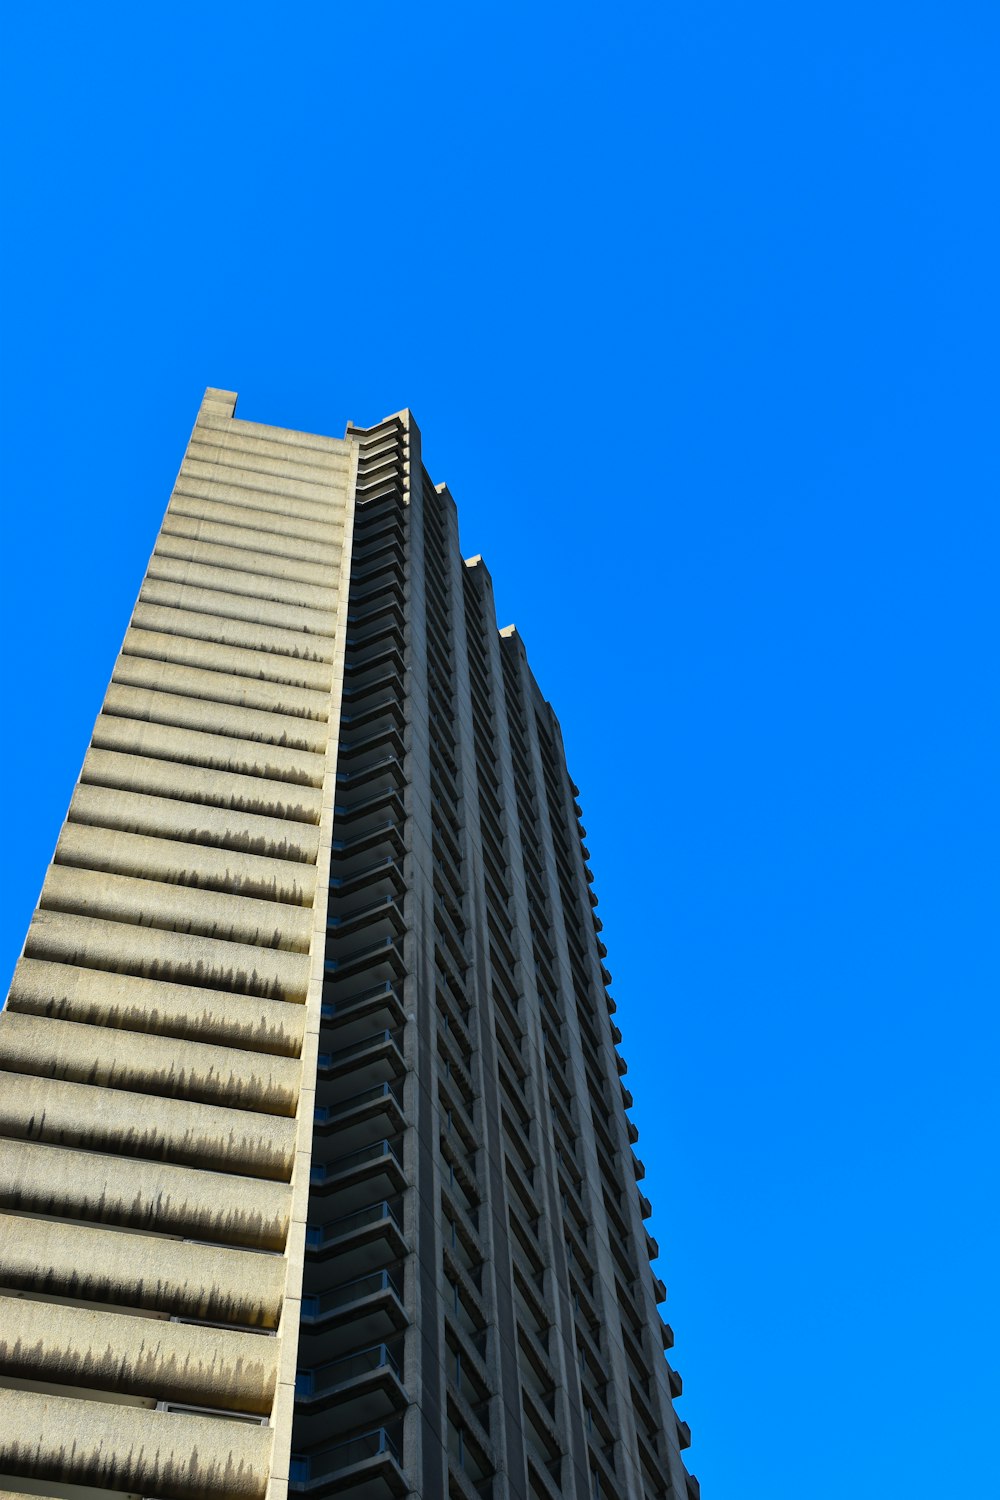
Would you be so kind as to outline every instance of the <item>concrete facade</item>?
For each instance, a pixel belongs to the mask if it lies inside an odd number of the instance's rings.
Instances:
[[[483,560],[462,561],[454,502],[423,470],[419,431],[406,411],[339,441],[238,421],[233,393],[208,390],[193,431],[0,1021],[0,1489],[5,1493],[182,1500],[284,1500],[289,1493],[420,1500],[695,1500],[697,1487],[680,1458],[688,1433],[672,1409],[681,1382],[669,1365],[643,1197],[582,830],[555,717],[536,686],[516,631],[498,631]]]

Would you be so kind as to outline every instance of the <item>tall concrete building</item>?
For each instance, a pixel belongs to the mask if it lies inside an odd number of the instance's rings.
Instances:
[[[240,421],[232,394],[210,389],[201,407],[26,940],[0,1027],[0,1484],[4,1494],[207,1500],[284,1500],[287,1494],[376,1500],[694,1500],[699,1490],[680,1459],[689,1438],[671,1403],[682,1387],[670,1364],[642,1183],[584,835],[555,717],[535,684],[516,630],[497,631],[489,573],[479,558],[462,562],[453,500],[423,470],[419,432],[407,412],[337,440]]]

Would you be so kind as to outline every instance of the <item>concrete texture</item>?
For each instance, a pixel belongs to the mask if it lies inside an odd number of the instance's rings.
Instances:
[[[0,1472],[36,1477],[56,1483],[72,1483],[136,1491],[165,1500],[261,1500],[265,1494],[273,1433],[269,1429],[201,1416],[188,1417],[105,1402],[72,1399],[39,1392],[0,1388]]]
[[[0,1223],[0,1285],[134,1308],[147,1308],[158,1312],[273,1329],[278,1326],[284,1291],[285,1268],[283,1256],[195,1244],[145,1231],[133,1231],[5,1214]]]
[[[282,1368],[280,1429],[290,1427],[289,1381],[294,1380],[304,1184],[308,1184],[312,1074],[303,1080],[303,1043],[318,1020],[337,741],[356,458],[352,442],[290,434],[235,420],[232,394],[209,390],[201,409],[76,788],[0,1024],[0,1380],[0,1475],[21,1476],[24,1487],[80,1485],[168,1498],[263,1496],[268,1488],[275,1428],[235,1420],[240,1415],[270,1419]],[[230,1411],[233,1419],[145,1409],[169,1400]],[[281,1432],[280,1488],[287,1477],[287,1431]]]
[[[115,1031],[147,1033],[152,1037],[185,1038],[297,1060],[306,1024],[302,1005],[250,995],[213,990],[203,984],[189,985],[76,966],[72,961],[56,962],[26,957],[19,963],[12,986],[5,1025],[18,1013],[65,1019]],[[96,1034],[97,1045],[109,1046],[108,1039],[100,1029]],[[111,1044],[115,1048],[129,1040],[116,1035]]]

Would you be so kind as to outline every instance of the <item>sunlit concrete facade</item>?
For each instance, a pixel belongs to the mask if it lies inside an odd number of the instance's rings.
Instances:
[[[497,630],[489,575],[481,560],[462,561],[454,502],[423,470],[418,430],[407,412],[339,441],[240,421],[231,393],[209,390],[198,417],[0,1021],[0,1492],[58,1496],[138,1495],[165,1500],[284,1500],[287,1494],[435,1500],[685,1500],[698,1492],[680,1457],[688,1433],[671,1406],[681,1382],[670,1366],[638,1160],[580,817],[555,718],[535,684],[516,630]]]

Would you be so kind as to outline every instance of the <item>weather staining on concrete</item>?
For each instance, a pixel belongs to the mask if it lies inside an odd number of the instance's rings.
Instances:
[[[301,1238],[288,1238],[301,1177],[302,1113],[311,1127],[315,1051],[305,1045],[321,982],[341,669],[357,458],[353,442],[287,434],[235,420],[233,395],[207,392],[87,754],[0,1024],[0,1486],[86,1485],[184,1500],[264,1500],[271,1470],[272,1416],[287,1325],[294,1341],[301,1270]],[[210,1408],[196,1417],[156,1406]]]

